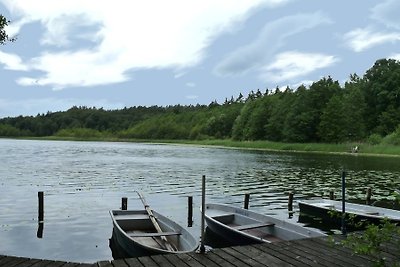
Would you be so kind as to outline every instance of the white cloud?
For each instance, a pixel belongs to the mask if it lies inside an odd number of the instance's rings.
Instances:
[[[187,85],[185,86],[190,87],[196,87],[196,84],[193,82],[189,82],[185,84]]]
[[[313,53],[302,53],[295,51],[289,51],[277,55],[273,63],[265,67],[265,73],[263,73],[261,78],[266,81],[274,82],[291,81],[300,77],[305,76],[318,69],[325,68],[331,66],[339,60],[335,56]]]
[[[388,27],[392,27],[398,29],[400,29],[400,17],[398,13],[400,9],[400,1],[396,0],[385,0],[387,1],[383,1],[372,8],[371,13],[372,11],[371,18],[372,18],[384,24]]]
[[[303,80],[301,81],[290,85],[288,86],[292,89],[296,89],[301,86],[309,87],[311,85],[316,81],[310,80]],[[283,88],[287,88],[285,87],[280,87]]]
[[[237,23],[245,19],[254,8],[261,5],[275,6],[287,0],[239,0],[233,2],[229,0],[215,0],[193,1],[181,0],[159,1],[132,1],[128,0],[120,1],[116,4],[106,1],[73,0],[65,1],[41,0],[36,1],[14,0],[1,0],[9,10],[13,17],[17,17],[13,31],[17,33],[22,26],[39,21],[45,30],[41,39],[41,44],[48,48],[56,47],[58,52],[43,52],[35,58],[28,61],[29,68],[45,72],[45,76],[29,77],[21,77],[18,82],[22,85],[30,85],[35,84],[52,86],[58,89],[71,86],[88,86],[127,81],[127,71],[143,68],[165,68],[169,67],[182,68],[194,65],[200,62],[203,58],[204,51],[210,43],[219,33],[231,29]],[[75,50],[79,38],[91,42],[91,46]],[[81,32],[83,26],[86,33],[77,37],[76,32]]]
[[[294,35],[325,24],[331,24],[332,22],[326,15],[321,12],[314,12],[316,13],[294,15],[281,18],[275,21],[267,23],[263,28],[257,38],[246,45],[237,49],[231,53],[221,62],[214,68],[214,73],[221,76],[240,75],[252,70],[257,69],[265,65],[276,51],[285,44],[288,38]]]
[[[26,71],[29,69],[28,66],[24,65],[22,62],[21,58],[17,55],[15,54],[5,53],[1,51],[0,52],[0,63],[4,64],[5,65],[5,69],[21,71]]]
[[[374,32],[369,29],[363,29],[359,28],[344,34],[344,38],[347,44],[350,48],[356,52],[361,52],[378,45],[384,44],[390,42],[395,42],[400,40],[400,32],[382,33],[384,32]]]
[[[388,58],[394,59],[400,61],[400,53],[396,53],[398,54],[391,54]]]

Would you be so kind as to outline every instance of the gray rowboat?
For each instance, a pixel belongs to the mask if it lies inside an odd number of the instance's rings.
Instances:
[[[157,222],[161,232],[156,229],[146,210],[112,210],[110,213],[113,223],[113,239],[117,246],[122,249],[124,254],[130,257],[135,257],[159,254],[174,253],[172,254],[190,252],[196,250],[198,246],[198,242],[189,231],[170,219],[154,211],[151,212]]]
[[[258,243],[268,243],[282,241],[308,238],[325,236],[326,234],[316,229],[304,227],[298,224],[274,217],[258,213],[245,209],[223,204],[206,204],[205,211],[205,217],[208,228],[214,233],[222,237],[233,245],[242,245]]]
[[[393,223],[400,223],[400,210],[395,210],[367,205],[357,204],[346,202],[345,205],[345,210],[346,214],[350,214],[354,216],[355,222],[364,221],[376,224],[382,223],[382,220],[386,218],[388,220]],[[320,217],[327,220],[340,224],[340,216],[335,216],[331,213],[334,212],[341,214],[342,210],[342,202],[333,200],[325,199],[311,199],[309,200],[301,200],[297,201],[299,206],[300,212]]]

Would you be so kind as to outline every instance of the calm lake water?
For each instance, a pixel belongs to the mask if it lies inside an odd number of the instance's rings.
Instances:
[[[288,191],[293,191],[296,199],[326,196],[331,189],[340,194],[342,170],[346,170],[348,187],[347,198],[354,200],[365,199],[365,187],[372,186],[375,200],[389,198],[394,189],[400,190],[400,158],[388,157],[365,157],[358,155],[329,155],[298,153],[280,153],[187,146],[127,143],[43,141],[0,139],[0,255],[7,255],[91,263],[96,261],[113,259],[108,243],[113,229],[108,210],[121,208],[121,197],[128,197],[128,208],[142,208],[142,204],[134,191],[141,191],[152,208],[159,210],[183,224],[187,224],[187,196],[194,196],[194,227],[190,230],[199,237],[199,212],[202,174],[207,176],[207,201],[242,205],[244,193],[251,193],[250,209],[267,214],[286,215]],[[45,191],[45,206],[43,237],[38,239],[38,191]]]

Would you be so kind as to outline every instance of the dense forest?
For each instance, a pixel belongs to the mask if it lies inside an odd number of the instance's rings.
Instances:
[[[112,137],[124,139],[224,139],[245,140],[266,140],[284,142],[322,142],[327,143],[358,142],[368,142],[374,144],[385,142],[396,145],[400,145],[400,62],[392,59],[379,59],[361,78],[353,73],[343,86],[331,77],[325,77],[307,87],[266,89],[265,91],[253,90],[246,96],[241,95],[227,99],[222,103],[213,102],[208,105],[134,107],[117,110],[108,110],[86,107],[73,107],[63,112],[49,112],[35,116],[23,116],[0,119],[0,136],[9,137],[35,137],[52,136],[82,138],[107,138]]]

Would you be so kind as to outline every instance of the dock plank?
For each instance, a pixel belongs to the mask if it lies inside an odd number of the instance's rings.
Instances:
[[[288,267],[297,266],[301,267],[320,266],[327,267],[334,266],[345,267],[372,266],[374,263],[374,259],[368,256],[355,254],[348,248],[344,247],[339,244],[335,244],[325,237],[323,238],[313,238],[301,240],[288,241],[241,246],[219,248],[213,249],[204,254],[195,253],[195,252],[179,254],[169,254],[135,258],[130,258],[107,261],[100,261],[92,264],[84,263],[76,263],[19,257],[6,256],[0,255],[0,267],[178,267],[227,267],[231,266],[238,267],[262,267],[267,266],[271,267],[280,266]],[[400,259],[400,253],[397,249],[396,242],[390,242],[384,246],[388,246],[388,256],[387,263],[390,264]],[[335,236],[336,242],[341,240],[345,237]]]
[[[168,260],[168,259],[163,256],[165,255],[155,255],[150,257],[154,260],[153,261],[159,265],[157,266],[164,267],[174,267],[174,265],[169,261]]]
[[[112,262],[113,267],[129,267],[129,265],[123,260],[116,260]]]
[[[236,266],[234,261],[229,261],[229,259],[225,257],[226,258],[222,257],[216,253],[214,253],[216,252],[212,250],[208,252],[207,253],[207,257],[214,262],[219,266],[224,267]]]
[[[147,267],[147,266],[150,267],[159,267],[159,265],[150,257],[139,257],[138,259],[141,263],[142,264]]]
[[[272,255],[289,264],[290,265],[298,267],[309,267],[309,265],[297,260],[294,256],[294,255],[287,251],[283,249],[277,247],[272,244],[258,244],[256,245],[252,245],[254,246],[268,255]]]
[[[324,255],[324,258],[329,262],[338,266],[344,266],[342,267],[353,266],[358,267],[365,266],[369,266],[371,262],[364,260],[366,259],[356,257],[352,257],[350,252],[348,253],[348,257],[343,257],[343,252],[341,253],[336,247],[332,246],[328,242],[322,244],[314,242],[314,239],[308,240],[294,241],[293,244],[298,244],[300,249],[304,247],[313,250],[317,253]]]
[[[128,259],[124,259],[125,263],[128,263],[126,264],[130,267],[144,267],[144,265],[136,258],[126,258]]]
[[[211,260],[206,256],[208,254],[196,253],[190,253],[189,255],[196,260],[201,264],[204,266],[209,267],[220,267],[220,266]]]
[[[240,262],[234,257],[230,254],[225,251],[224,251],[221,249],[216,249],[209,252],[210,253],[214,254],[225,260],[228,264],[231,264],[231,266],[236,266],[238,267],[244,264]]]
[[[294,266],[272,255],[267,254],[261,250],[260,250],[253,246],[241,246],[239,247],[233,247],[233,249],[235,249],[239,251],[243,254],[248,256],[262,264],[268,263],[268,266],[278,266],[287,267]]]
[[[8,267],[12,267],[22,263],[23,262],[24,262],[30,259],[25,258],[11,257],[3,257],[1,258],[0,259],[0,266]]]
[[[243,262],[243,265],[238,265],[241,266],[247,266],[262,267],[266,265],[264,265],[259,263],[251,258],[247,257],[240,252],[236,250],[232,247],[229,247],[221,249],[223,250],[234,257],[239,261]]]
[[[312,255],[309,255],[303,251],[300,250],[296,247],[292,246],[291,247],[289,242],[278,242],[274,244],[274,245],[286,251],[286,255],[288,255],[288,257],[293,257],[297,260],[307,265],[312,266],[327,266],[322,260]]]
[[[193,254],[194,253],[190,253],[186,254],[179,254],[175,255],[184,263],[182,266],[202,267],[204,267],[204,265],[203,265],[194,258],[189,255]],[[177,266],[179,266],[178,264]]]
[[[101,261],[97,263],[98,267],[113,267],[111,262],[107,261]]]

